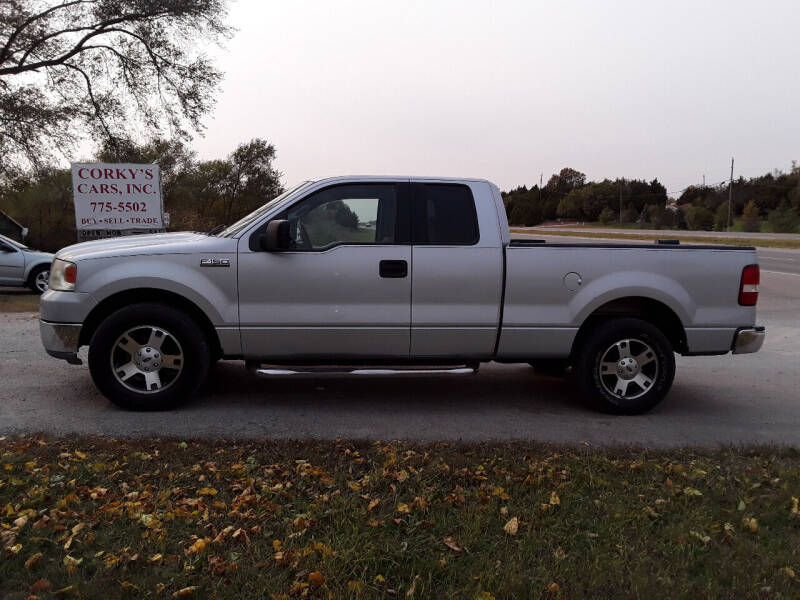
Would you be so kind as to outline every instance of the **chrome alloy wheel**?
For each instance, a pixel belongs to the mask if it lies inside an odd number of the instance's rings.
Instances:
[[[118,338],[111,350],[111,369],[118,382],[134,392],[145,394],[160,392],[171,386],[178,378],[183,368],[184,358],[182,347],[174,336],[162,328],[148,325],[142,325],[130,329]]]
[[[617,398],[628,400],[638,398],[647,393],[656,380],[659,370],[658,358],[654,350],[646,343],[637,339],[623,339],[612,344],[603,354],[598,365],[598,375],[605,391]]]
[[[50,274],[49,270],[44,270],[35,275],[34,284],[37,290],[42,293],[46,292],[49,288],[49,274]]]

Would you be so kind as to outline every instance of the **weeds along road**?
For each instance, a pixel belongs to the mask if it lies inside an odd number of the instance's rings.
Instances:
[[[40,344],[36,316],[31,313],[0,313],[0,435],[40,432],[59,434],[96,434],[118,437],[146,435],[221,438],[268,438],[456,440],[474,441],[520,439],[599,445],[630,444],[658,447],[752,443],[800,444],[800,404],[797,387],[800,378],[800,253],[768,249],[761,253],[762,275],[758,322],[767,325],[767,339],[760,353],[751,355],[679,358],[674,388],[661,405],[648,414],[634,417],[610,417],[585,409],[575,386],[568,381],[540,375],[526,365],[484,365],[477,375],[375,377],[315,376],[263,379],[250,375],[238,361],[217,364],[197,398],[180,409],[161,413],[130,413],[118,409],[103,398],[93,386],[86,366],[75,367],[47,356]]]

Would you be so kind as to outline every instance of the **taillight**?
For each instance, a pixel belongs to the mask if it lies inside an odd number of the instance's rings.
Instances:
[[[749,265],[743,268],[738,301],[741,306],[756,306],[758,298],[758,287],[760,280],[760,271],[758,265]]]

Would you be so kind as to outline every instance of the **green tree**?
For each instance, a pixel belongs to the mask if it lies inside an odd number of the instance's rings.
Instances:
[[[778,233],[794,233],[800,223],[800,217],[791,207],[788,201],[784,200],[777,208],[769,212],[768,217],[769,224],[772,231]]]
[[[760,217],[758,205],[756,204],[755,200],[750,200],[743,210],[742,228],[744,232],[756,232],[760,231]]]
[[[687,215],[688,224],[690,229],[695,230],[699,230],[712,231],[714,224],[714,213],[703,205],[697,205],[690,208]]]
[[[230,35],[231,29],[225,25],[226,0],[128,0],[7,0],[0,5],[0,173],[7,178],[25,167],[43,168],[59,154],[66,155],[76,142],[91,135],[113,145],[124,143],[133,129],[152,133],[167,132],[173,137],[188,137],[188,130],[201,130],[201,120],[213,105],[220,76],[205,52],[209,42],[216,43]]]
[[[615,212],[610,207],[605,207],[601,212],[599,216],[599,222],[603,224],[603,225],[607,225],[615,220],[617,216]]]
[[[729,215],[727,203],[721,203],[717,208],[714,213],[714,231],[726,231],[728,224],[728,215]]]
[[[622,223],[635,223],[639,216],[637,211],[633,203],[628,203],[623,211],[621,219]]]

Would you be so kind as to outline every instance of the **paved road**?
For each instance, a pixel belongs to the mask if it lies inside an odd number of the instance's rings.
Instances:
[[[75,367],[47,357],[40,345],[35,314],[0,314],[0,434],[39,432],[117,436],[141,435],[226,438],[360,438],[364,439],[465,440],[521,439],[601,445],[624,443],[656,447],[742,443],[774,443],[800,445],[800,397],[796,388],[800,379],[800,277],[766,271],[762,277],[759,320],[768,326],[768,338],[761,352],[754,355],[687,358],[678,357],[678,371],[673,390],[664,402],[649,414],[635,417],[611,417],[586,410],[572,384],[537,374],[525,365],[487,365],[476,376],[380,377],[314,376],[265,380],[251,375],[237,362],[220,363],[200,396],[180,410],[161,413],[128,413],[114,407],[95,391],[85,366]],[[797,270],[798,252],[786,268]]]

